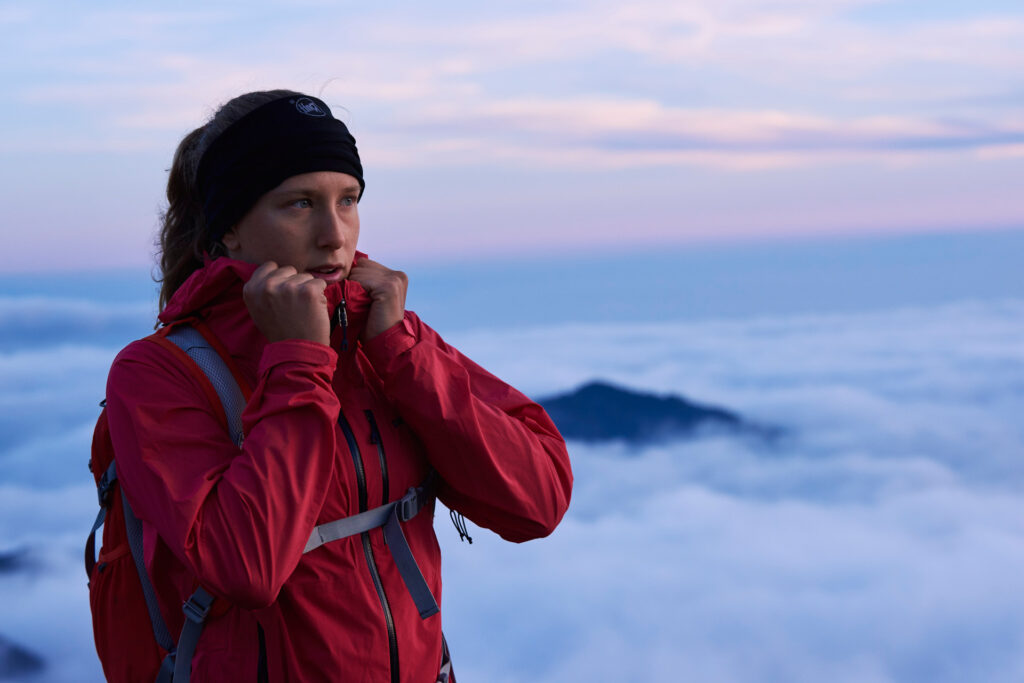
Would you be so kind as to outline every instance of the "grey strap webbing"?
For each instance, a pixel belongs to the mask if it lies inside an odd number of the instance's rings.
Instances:
[[[155,683],[172,683],[174,674],[175,662],[175,652],[171,650],[165,657],[157,674],[156,681]]]
[[[174,674],[173,679],[174,683],[187,683],[190,679],[192,659],[207,616],[215,598],[200,586],[183,605],[183,609],[186,619],[179,639],[177,651],[175,655]]]
[[[330,522],[315,527],[303,552],[308,553],[326,543],[362,533],[378,527],[383,527],[384,536],[399,572],[423,620],[439,612],[439,608],[417,564],[402,530],[401,523],[412,519],[433,498],[433,482],[436,475],[432,472],[421,486],[409,489],[403,498],[367,511]]]
[[[85,567],[87,579],[91,581],[93,568],[96,564],[95,545],[96,533],[105,522],[111,488],[117,477],[115,463],[113,459],[107,469],[101,477],[97,487],[98,500],[100,507],[96,518],[87,538],[85,553]]]
[[[173,651],[175,646],[168,629],[161,615],[155,591],[152,584],[145,566],[143,551],[143,531],[141,521],[137,518],[128,502],[122,486],[121,493],[128,542],[137,571],[156,640],[160,647],[167,651]]]
[[[197,329],[188,325],[179,325],[167,334],[166,338],[176,344],[192,358],[210,381],[222,403],[227,419],[231,440],[241,448],[243,437],[241,416],[246,404],[244,395],[221,356],[210,344]]]
[[[439,607],[428,586],[417,564],[402,530],[400,522],[410,518],[400,514],[401,504],[415,490],[410,490],[410,494],[395,504],[389,517],[383,528],[383,533],[396,565],[422,620],[439,612]]]
[[[223,406],[227,419],[230,438],[240,449],[244,438],[241,416],[246,404],[244,394],[223,359],[197,329],[188,325],[179,325],[167,334],[166,338],[174,343],[192,358],[211,382]],[[189,683],[192,659],[214,598],[200,586],[184,604],[183,609],[186,619],[178,641],[177,649],[169,654],[161,668],[161,676],[165,675],[164,671],[173,665],[173,683]],[[164,682],[158,676],[158,683]]]

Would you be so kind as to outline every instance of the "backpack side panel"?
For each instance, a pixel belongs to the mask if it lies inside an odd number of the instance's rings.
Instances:
[[[166,652],[157,644],[127,537],[119,481],[112,484],[102,536],[102,545],[89,582],[90,604],[96,649],[107,681],[114,683],[154,680]],[[99,416],[93,437],[91,467],[98,480],[114,457],[105,408]]]
[[[115,480],[110,489],[98,559],[89,578],[90,602],[96,648],[107,680],[114,683],[155,680],[167,652],[158,644],[127,535],[120,480]],[[224,406],[210,379],[192,357],[165,336],[174,326],[167,326],[145,339],[161,346],[197,379],[212,408],[226,430],[230,432]],[[115,457],[105,407],[98,418],[93,437],[90,466],[97,484]],[[203,333],[237,381],[241,375],[222,346],[209,333]],[[168,620],[165,615],[166,626],[175,634],[185,618],[177,612]],[[211,617],[224,613],[231,605],[218,601],[211,613]],[[194,325],[202,332],[209,332],[197,320],[189,320],[182,323]],[[239,384],[247,400],[250,392],[247,384]]]

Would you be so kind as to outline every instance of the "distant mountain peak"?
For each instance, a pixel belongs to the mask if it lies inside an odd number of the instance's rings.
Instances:
[[[44,661],[40,656],[17,644],[0,634],[0,679],[9,680],[32,677],[46,667]]]
[[[618,386],[603,380],[593,380],[571,392],[544,398],[539,401],[548,412],[565,438],[589,441],[622,440],[633,442],[647,442],[689,437],[706,430],[745,431],[749,426],[738,414],[723,408],[695,403],[677,395],[659,395]]]

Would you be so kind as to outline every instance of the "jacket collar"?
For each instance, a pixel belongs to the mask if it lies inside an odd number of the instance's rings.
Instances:
[[[242,288],[259,266],[226,257],[210,259],[180,286],[159,316],[159,320],[165,324],[193,316],[205,319],[219,336],[223,336],[223,325],[217,323],[231,321],[232,327],[249,319],[249,324],[244,327],[254,328],[242,298]],[[347,319],[346,335],[349,348],[353,348],[365,324],[371,301],[364,287],[355,281],[346,280],[336,283],[330,283],[324,291],[328,301],[328,314],[332,316],[332,330],[338,318],[336,311],[343,301]],[[357,251],[353,264],[367,255]],[[332,344],[338,338],[338,329],[332,333]],[[232,346],[230,339],[222,339],[227,345]]]

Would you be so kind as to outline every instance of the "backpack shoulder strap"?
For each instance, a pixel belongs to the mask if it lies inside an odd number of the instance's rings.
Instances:
[[[248,399],[225,358],[226,351],[219,345],[215,346],[197,327],[190,324],[179,324],[172,328],[164,337],[186,353],[202,371],[216,392],[226,417],[229,435],[234,443],[241,449],[244,437],[241,416]],[[173,665],[173,683],[189,683],[191,671],[191,662],[214,598],[200,586],[183,605],[186,619],[175,652],[171,653],[165,661],[161,673],[166,676],[168,664]]]
[[[188,355],[202,371],[213,387],[224,410],[229,433],[233,442],[241,448],[243,437],[241,415],[247,400],[238,382],[222,355],[197,328],[189,324],[180,324],[171,329],[164,337]]]
[[[133,561],[138,575],[156,641],[164,650],[172,653],[176,647],[160,611],[157,596],[145,566],[143,546],[143,533],[142,522],[135,515],[128,502],[122,486],[120,493],[127,538]]]

